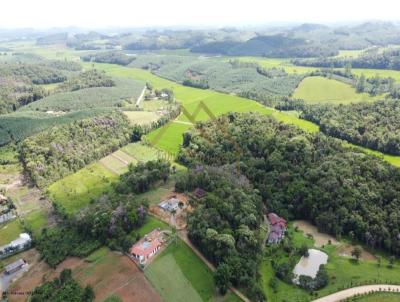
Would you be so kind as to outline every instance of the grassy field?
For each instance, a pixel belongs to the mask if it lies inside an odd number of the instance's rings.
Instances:
[[[156,121],[161,117],[154,112],[142,111],[124,111],[123,113],[127,116],[131,123],[132,124],[143,125],[150,124],[154,121]]]
[[[351,258],[340,256],[339,253],[343,246],[350,243],[343,241],[338,245],[325,245],[322,249],[329,257],[326,267],[329,277],[329,282],[328,286],[318,291],[318,297],[325,296],[343,289],[355,286],[369,282],[380,283],[389,283],[400,280],[400,267],[398,261],[393,268],[388,268],[388,259],[382,255],[382,263],[379,267],[376,260],[360,260],[358,263]],[[260,268],[260,272],[262,277],[262,286],[270,301],[282,301],[286,298],[286,301],[308,301],[312,298],[307,291],[301,289],[296,286],[287,284],[279,280],[278,283],[277,292],[273,292],[269,285],[269,281],[274,275],[274,271],[271,265],[271,258],[265,257]],[[306,237],[304,233],[300,231],[295,231],[291,225],[289,231],[293,240],[294,247],[301,247],[304,243],[309,247],[314,246],[314,240]],[[275,256],[274,260],[277,260]]]
[[[308,77],[303,80],[293,94],[293,98],[304,99],[306,103],[313,104],[323,103],[340,104],[346,104],[350,103],[359,102],[371,101],[375,99],[371,97],[366,93],[357,93],[355,89],[349,85],[339,81],[322,77],[317,76],[315,77]]]
[[[151,216],[148,216],[147,219],[146,223],[142,226],[136,231],[133,231],[139,233],[140,237],[142,237],[147,234],[149,233],[156,228],[165,229],[169,230],[171,228],[167,224]]]
[[[69,214],[77,211],[90,203],[92,199],[97,197],[108,190],[113,182],[117,180],[118,176],[98,163],[94,163],[54,183],[48,187],[48,194],[50,199],[59,203],[66,209]]]
[[[363,297],[354,298],[351,300],[349,301],[358,302],[396,302],[400,301],[400,294],[398,293],[374,293]]]
[[[14,220],[5,224],[0,225],[0,246],[7,244],[14,240],[18,238],[19,234],[23,232],[22,228],[18,220],[14,218]]]
[[[146,268],[145,273],[146,276],[159,293],[165,302],[184,302],[189,301],[193,302],[210,301],[241,301],[232,295],[227,295],[224,300],[216,294],[212,274],[210,270],[205,265],[192,251],[183,241],[179,240],[176,244],[172,243]]]

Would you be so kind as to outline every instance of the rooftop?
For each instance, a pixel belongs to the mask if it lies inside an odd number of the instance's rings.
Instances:
[[[6,266],[5,265],[5,269],[8,273],[9,272],[25,264],[25,261],[22,259],[20,259],[16,261]]]

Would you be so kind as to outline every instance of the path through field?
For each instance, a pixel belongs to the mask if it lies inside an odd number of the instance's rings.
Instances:
[[[205,258],[202,254],[192,243],[189,239],[188,237],[187,230],[179,230],[179,236],[192,250],[207,266],[211,271],[215,271],[215,268],[213,264]],[[238,290],[232,286],[231,285],[230,289],[233,293],[237,295],[242,301],[247,302],[252,302]]]
[[[313,300],[313,302],[338,302],[348,298],[350,298],[358,294],[365,294],[373,291],[376,292],[393,292],[400,291],[400,286],[396,285],[389,285],[380,284],[376,285],[369,285],[356,287],[348,289],[320,298],[316,300]]]

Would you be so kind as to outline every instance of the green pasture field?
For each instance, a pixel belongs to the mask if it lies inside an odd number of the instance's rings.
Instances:
[[[353,287],[362,284],[373,282],[377,284],[394,282],[400,279],[400,267],[397,261],[392,269],[388,267],[389,259],[383,254],[381,267],[378,265],[376,260],[359,260],[359,262],[347,257],[343,257],[338,254],[341,246],[348,243],[342,240],[338,245],[325,245],[321,250],[328,254],[329,258],[326,267],[329,277],[329,282],[327,286],[317,292],[319,298],[349,287]],[[278,279],[278,283],[277,292],[273,292],[272,288],[269,285],[270,280],[275,274],[271,264],[272,259],[266,256],[263,260],[260,269],[260,273],[262,277],[262,288],[270,301],[294,301],[305,302],[316,298],[308,293],[308,292],[294,285],[289,285]],[[309,238],[301,231],[295,231],[290,224],[289,231],[293,239],[293,245],[298,248],[305,244],[310,248],[314,245],[314,240]],[[274,256],[275,261],[279,260]]]
[[[223,298],[216,293],[212,272],[207,267],[180,238],[175,245],[173,241],[145,270],[146,276],[159,293],[165,302],[184,302],[189,301],[193,302],[210,301],[241,301],[231,294]]]
[[[118,176],[97,162],[87,166],[75,173],[67,176],[49,186],[47,190],[50,199],[62,205],[69,214],[77,211],[89,204],[91,200],[99,196],[110,188],[112,183],[118,179]]]
[[[7,244],[14,240],[18,238],[19,234],[23,232],[23,230],[20,223],[18,219],[14,219],[14,220],[8,222],[4,224],[0,224],[0,246]]]
[[[303,99],[306,103],[313,104],[325,103],[336,104],[345,104],[357,102],[363,102],[372,101],[380,97],[372,97],[365,93],[357,93],[353,87],[345,83],[336,80],[318,76],[313,77],[307,77],[303,80],[295,91],[292,97],[299,99]]]
[[[159,228],[163,230],[168,230],[170,229],[169,225],[151,216],[149,216],[148,215],[147,220],[144,225],[142,225],[138,230],[132,231],[135,233],[139,233],[140,237],[142,237],[147,234],[154,230],[154,229]]]
[[[154,148],[141,143],[131,143],[121,148],[120,150],[132,157],[138,161],[145,162],[153,160],[157,160],[161,155],[161,152]]]

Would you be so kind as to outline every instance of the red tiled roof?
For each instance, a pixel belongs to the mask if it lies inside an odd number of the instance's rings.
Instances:
[[[161,242],[157,239],[154,240],[150,242],[149,241],[145,241],[137,243],[131,247],[130,252],[132,254],[139,256],[147,256],[159,246],[161,245]]]
[[[268,220],[270,221],[271,225],[279,224],[282,227],[286,227],[286,220],[278,216],[277,214],[273,213],[269,213],[268,216]]]

